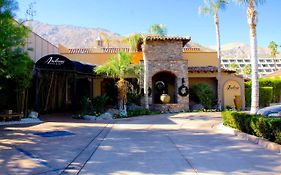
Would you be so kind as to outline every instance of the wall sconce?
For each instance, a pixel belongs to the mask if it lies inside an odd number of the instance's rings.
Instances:
[[[186,84],[185,83],[185,78],[182,78],[182,85]]]

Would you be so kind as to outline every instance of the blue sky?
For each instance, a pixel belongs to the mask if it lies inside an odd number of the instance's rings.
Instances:
[[[212,16],[203,16],[198,14],[198,8],[204,0],[116,0],[18,0],[19,4],[18,17],[23,18],[28,4],[35,1],[35,5],[36,15],[33,19],[50,24],[63,24],[87,27],[97,27],[104,28],[122,35],[127,35],[136,32],[146,32],[151,24],[161,23],[166,25],[168,30],[168,35],[191,36],[193,41],[207,46],[216,44],[215,29]],[[240,6],[231,3],[226,10],[220,13],[221,32],[222,44],[226,44],[232,42],[238,42],[249,43],[249,30],[246,17],[246,7]],[[259,21],[257,29],[258,35],[258,42],[259,46],[266,47],[270,41],[274,41],[281,45],[281,24],[279,18],[281,15],[281,0],[268,0],[263,5],[258,7],[259,17]]]

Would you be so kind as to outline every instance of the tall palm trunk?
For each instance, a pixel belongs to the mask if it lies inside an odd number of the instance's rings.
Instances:
[[[149,99],[148,92],[149,94],[148,89],[149,89],[148,84],[148,65],[146,56],[145,51],[146,48],[145,47],[146,44],[144,39],[144,43],[143,46],[144,44],[143,53],[144,51],[143,58],[144,67],[143,71],[144,71],[143,77],[144,75],[143,79],[144,83],[143,81],[144,85],[144,104],[146,109],[149,109]]]
[[[248,25],[249,23],[250,33],[250,39],[251,57],[252,77],[252,90],[251,95],[252,93],[251,104],[251,109],[250,113],[252,114],[256,114],[259,107],[259,91],[258,72],[258,65],[257,46],[256,24],[257,22],[257,12],[256,12],[254,4],[254,0],[250,0],[248,10],[247,8]]]
[[[217,105],[218,110],[221,110],[222,108],[222,100],[221,83],[221,48],[220,37],[219,20],[218,13],[215,13],[214,17],[216,30],[217,47],[217,55],[218,61],[218,65],[217,82],[218,80],[217,87],[217,97],[218,101],[217,103],[218,107]]]
[[[127,116],[127,108],[126,104],[127,100],[128,82],[123,78],[120,78],[120,79],[117,83],[119,98],[119,112],[121,116]]]

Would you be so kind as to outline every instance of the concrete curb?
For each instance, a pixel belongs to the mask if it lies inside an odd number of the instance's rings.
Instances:
[[[217,128],[221,130],[225,131],[245,140],[247,140],[251,142],[259,145],[267,149],[268,150],[275,151],[273,152],[281,153],[281,145],[278,144],[270,141],[266,139],[262,138],[252,135],[245,133],[233,128],[223,125],[223,123],[222,123],[218,125],[217,124]]]

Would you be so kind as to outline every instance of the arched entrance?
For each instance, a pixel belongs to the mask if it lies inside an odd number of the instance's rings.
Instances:
[[[224,107],[232,107],[232,108],[236,107],[234,101],[236,97],[236,100],[240,101],[241,104],[242,102],[242,98],[241,87],[237,81],[233,80],[228,80],[224,85],[223,94],[224,92]]]
[[[160,100],[160,96],[164,93],[168,94],[171,98],[170,103],[177,103],[176,86],[176,77],[173,73],[166,71],[162,71],[164,72],[159,72],[155,74],[152,78],[152,99],[154,104],[159,104],[163,103]]]

